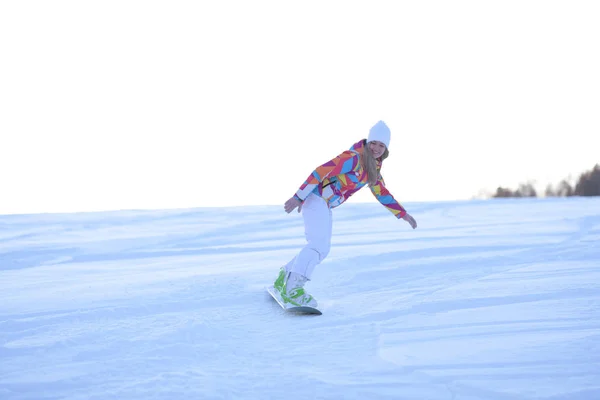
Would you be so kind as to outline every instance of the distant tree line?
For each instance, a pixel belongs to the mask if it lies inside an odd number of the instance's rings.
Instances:
[[[600,196],[600,165],[596,164],[592,170],[582,173],[577,180],[572,185],[567,178],[555,185],[548,185],[544,193],[546,197],[590,196]],[[494,198],[525,197],[538,197],[538,194],[532,182],[521,183],[518,188],[514,190],[508,188],[498,187],[495,194],[491,196]]]

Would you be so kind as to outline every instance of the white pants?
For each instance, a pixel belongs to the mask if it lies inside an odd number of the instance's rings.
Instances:
[[[304,220],[305,232],[307,243],[300,251],[285,267],[286,271],[291,271],[302,275],[310,279],[316,265],[323,261],[328,254],[330,249],[332,233],[332,213],[327,204],[322,198],[317,195],[311,193],[305,200],[302,207],[302,215]]]

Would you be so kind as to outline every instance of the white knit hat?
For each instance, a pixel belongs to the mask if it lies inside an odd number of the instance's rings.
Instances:
[[[391,132],[387,125],[383,121],[379,121],[370,129],[368,138],[367,143],[374,141],[378,141],[384,143],[389,150],[389,145]]]

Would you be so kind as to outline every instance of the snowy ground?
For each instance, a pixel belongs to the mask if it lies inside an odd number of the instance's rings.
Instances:
[[[32,399],[398,399],[600,399],[600,198],[571,198],[405,204],[420,225],[414,232],[406,222],[396,220],[380,204],[347,204],[334,211],[334,240],[330,257],[317,268],[308,288],[321,304],[322,316],[297,316],[285,314],[263,289],[303,244],[303,230],[299,213],[285,214],[281,207],[259,207],[41,215],[0,216],[0,400]]]

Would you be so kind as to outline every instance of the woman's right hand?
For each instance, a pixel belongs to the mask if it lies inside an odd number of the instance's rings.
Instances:
[[[298,207],[298,212],[301,212],[302,204],[302,202],[295,197],[291,197],[284,205],[284,210],[285,208],[286,213],[290,213],[292,211],[297,207]]]

